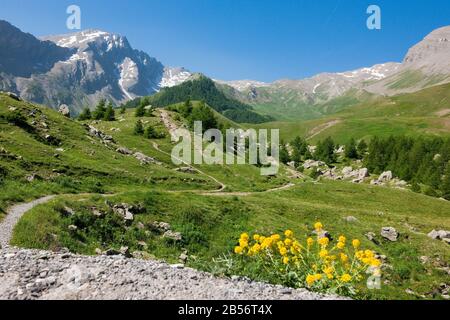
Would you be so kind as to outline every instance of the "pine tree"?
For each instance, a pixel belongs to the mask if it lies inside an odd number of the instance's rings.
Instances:
[[[87,107],[85,107],[82,112],[79,116],[78,118],[80,121],[89,120],[93,117],[92,116],[90,109]]]
[[[145,115],[145,106],[142,104],[136,108],[135,115],[137,117],[144,117]]]
[[[122,104],[120,108],[120,114],[122,114],[122,115],[126,113],[126,109],[125,105]]]
[[[195,108],[194,108],[188,119],[190,127],[193,128],[194,126],[194,122],[199,121],[203,122],[202,123],[202,127],[203,131],[204,132],[210,129],[214,129],[218,128],[218,123],[214,113],[203,101]]]
[[[135,125],[134,130],[134,134],[137,135],[143,135],[144,133],[144,128],[141,120],[138,120]]]
[[[318,143],[317,149],[314,155],[314,156],[316,160],[320,160],[330,165],[336,162],[335,148],[335,144],[331,137],[329,137],[325,139],[325,140]]]
[[[95,110],[93,113],[93,119],[95,120],[99,120],[103,119],[106,111],[105,103],[106,105],[106,103],[104,99],[101,99],[97,105]]]
[[[107,107],[104,115],[103,120],[108,121],[115,121],[115,112],[113,106],[111,102],[110,101]]]
[[[364,139],[363,139],[358,143],[357,150],[358,154],[361,159],[364,157],[367,152],[368,146]]]
[[[191,102],[190,99],[187,99],[184,104],[180,107],[180,113],[184,118],[188,118],[192,112],[193,111],[193,107]]]
[[[153,139],[158,138],[158,134],[153,126],[149,125],[145,130],[144,136],[149,139]]]
[[[291,161],[290,158],[289,153],[284,142],[282,140],[281,142],[280,148],[279,152],[280,162],[284,164],[286,164],[290,162]]]
[[[349,142],[345,147],[345,157],[349,159],[358,159],[358,153],[355,139],[352,138]]]

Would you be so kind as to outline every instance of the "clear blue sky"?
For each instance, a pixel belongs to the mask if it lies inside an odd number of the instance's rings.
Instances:
[[[268,81],[284,78],[302,78],[322,72],[344,71],[387,61],[401,61],[409,47],[416,43],[435,28],[450,24],[450,0],[444,0],[224,0],[38,0],[0,0],[0,19],[7,20],[25,31],[38,35],[66,33],[66,9],[69,4],[78,4],[82,10],[82,29],[93,28],[119,33],[126,36],[134,48],[145,51],[167,65],[185,67],[193,71],[202,72],[211,77],[224,80],[249,79]],[[382,10],[382,31],[371,31],[366,28],[366,9],[371,4],[378,4]]]

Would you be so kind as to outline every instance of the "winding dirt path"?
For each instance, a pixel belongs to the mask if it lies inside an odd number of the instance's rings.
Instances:
[[[49,195],[51,196],[46,196],[32,201],[27,203],[18,204],[13,206],[7,210],[7,214],[5,218],[0,223],[0,246],[4,247],[8,246],[10,241],[12,237],[13,231],[15,226],[23,215],[28,211],[40,204],[46,203],[55,198],[55,195]]]
[[[333,120],[326,123],[320,125],[310,130],[309,135],[306,139],[308,140],[313,138],[320,134],[326,130],[333,127],[338,124],[342,122],[341,120]]]

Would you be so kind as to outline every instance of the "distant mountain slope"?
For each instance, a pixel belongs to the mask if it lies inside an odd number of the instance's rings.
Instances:
[[[409,50],[401,66],[395,74],[383,80],[369,86],[367,90],[376,93],[391,95],[399,93],[414,92],[432,86],[450,82],[450,25],[433,31],[420,42]]]
[[[330,113],[325,111],[339,110],[364,101],[368,93],[373,95],[390,96],[402,93],[412,93],[430,87],[450,82],[450,26],[438,29],[432,32],[422,41],[410,49],[402,63],[389,63],[381,64],[368,68],[363,68],[353,71],[338,73],[323,73],[307,79],[297,80],[282,80],[271,83],[263,83],[251,80],[239,81],[218,81],[224,93],[228,96],[252,105],[256,111],[267,115],[271,115],[280,120],[308,120],[323,117]],[[344,101],[351,103],[343,106]]]
[[[40,41],[30,34],[24,33],[7,22],[0,20],[0,72],[14,76],[27,77],[35,73],[41,73],[49,71],[57,61],[64,60],[70,56],[72,51],[68,48],[62,48],[49,41],[44,42]]]
[[[104,98],[119,103],[141,96],[152,94],[159,91],[162,87],[170,87],[186,81],[192,74],[183,68],[174,68],[166,67],[161,63],[144,52],[133,49],[126,38],[120,35],[97,30],[90,30],[64,35],[44,37],[40,40],[29,34],[25,34],[7,22],[0,21],[0,90],[7,90],[17,92],[25,99],[45,104],[57,109],[61,104],[68,104],[75,114],[81,110],[85,105],[94,105],[99,99]]]
[[[163,107],[186,101],[187,99],[194,100],[202,100],[204,101],[215,110],[230,119],[237,122],[256,123],[266,122],[272,120],[270,117],[262,116],[253,111],[252,107],[237,100],[226,97],[224,93],[220,91],[212,80],[202,75],[197,75],[195,78],[173,87],[163,89],[160,93],[156,94],[150,98],[150,102],[156,106]]]
[[[393,96],[375,96],[318,119],[294,122],[290,121],[268,123],[263,126],[271,128],[280,128],[280,134],[286,141],[290,141],[297,135],[312,139],[310,141],[315,142],[330,136],[340,143],[345,143],[352,138],[359,139],[364,138],[368,140],[374,136],[387,137],[391,135],[404,135],[413,136],[436,135],[450,137],[450,84],[444,84],[424,89],[413,93],[400,94]]]

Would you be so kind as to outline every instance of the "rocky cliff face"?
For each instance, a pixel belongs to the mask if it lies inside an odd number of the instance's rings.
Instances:
[[[23,33],[5,21],[0,26],[2,33],[0,37],[0,51],[2,55],[9,54],[6,58],[1,59],[0,70],[0,89],[14,91],[20,94],[25,99],[44,104],[57,108],[62,104],[68,104],[75,114],[86,105],[94,105],[99,99],[104,98],[112,101],[117,104],[139,96],[150,95],[158,91],[163,87],[176,85],[188,79],[192,75],[187,71],[181,68],[174,68],[166,67],[160,62],[141,51],[133,49],[126,38],[120,35],[105,32],[98,30],[88,30],[66,35],[44,37],[40,40],[31,35]],[[8,47],[13,47],[14,51],[8,54]]]

